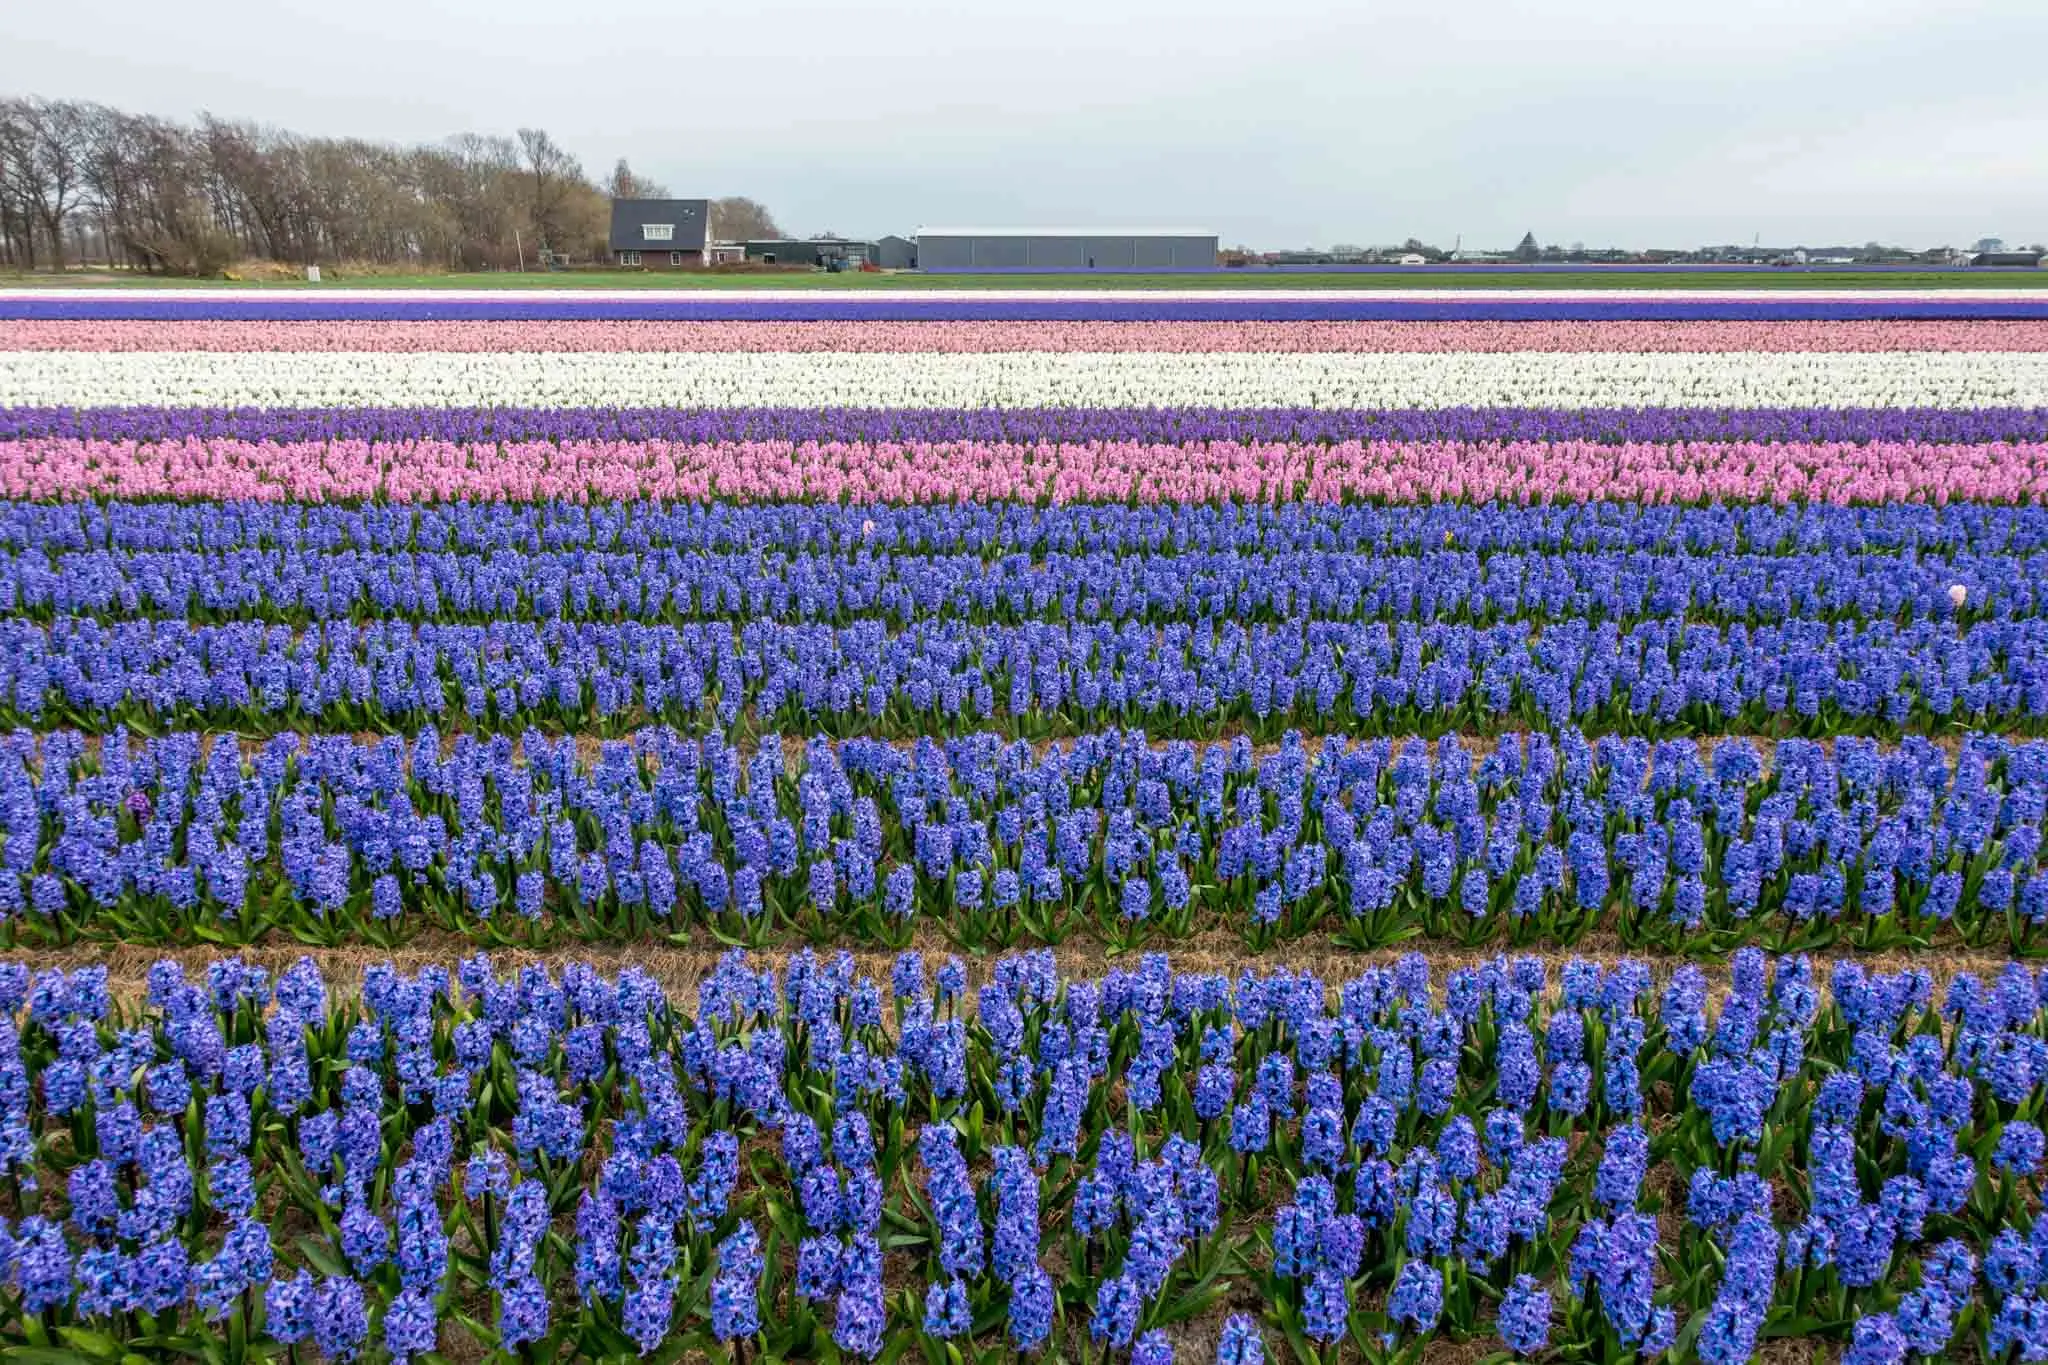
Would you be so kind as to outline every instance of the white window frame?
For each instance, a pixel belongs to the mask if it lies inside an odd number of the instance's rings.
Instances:
[[[679,250],[673,250],[668,253],[669,257],[669,265],[679,267],[685,264],[685,253]]]
[[[645,223],[642,228],[644,242],[670,242],[674,240],[675,225],[671,223]]]
[[[620,255],[620,264],[624,266],[637,267],[641,265],[642,252],[635,250],[621,250]]]

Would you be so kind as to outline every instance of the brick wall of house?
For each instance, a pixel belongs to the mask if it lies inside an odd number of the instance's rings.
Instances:
[[[637,264],[629,259],[636,253],[620,251],[614,253],[614,264],[626,268],[637,268],[649,270],[684,269],[694,269],[703,267],[702,251],[693,249],[673,251],[667,249],[647,248],[639,251]]]

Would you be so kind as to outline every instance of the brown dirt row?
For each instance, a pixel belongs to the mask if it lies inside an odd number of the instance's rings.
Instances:
[[[687,1000],[728,949],[715,943],[682,945],[654,942],[580,943],[542,949],[484,949],[467,938],[435,931],[394,949],[359,946],[329,948],[277,943],[242,949],[102,944],[0,952],[0,962],[18,962],[34,969],[105,966],[117,994],[141,994],[150,965],[168,957],[193,972],[222,957],[238,957],[275,973],[309,956],[334,988],[347,990],[368,966],[389,962],[409,972],[431,964],[448,965],[483,950],[501,974],[534,964],[554,971],[571,962],[588,962],[608,975],[635,966],[655,977],[676,1000]],[[1425,957],[1437,982],[1453,969],[1484,964],[1502,956],[1534,955],[1554,967],[1579,957],[1608,964],[1627,958],[1645,963],[1659,983],[1690,960],[1718,987],[1731,974],[1728,960],[1695,960],[1671,953],[1626,950],[1612,934],[1594,934],[1572,949],[1495,947],[1475,950],[1419,938],[1391,949],[1354,952],[1312,938],[1253,951],[1233,934],[1212,930],[1158,948],[1179,972],[1234,974],[1242,970],[1308,972],[1336,984],[1371,966],[1389,965],[1412,952]],[[1988,978],[2010,959],[1995,953],[1946,946],[1938,950],[1873,953],[1825,952],[1808,955],[1823,979],[1836,959],[1852,959],[1874,973],[1926,968],[1939,983],[1966,973]],[[1063,976],[1086,978],[1138,964],[1141,952],[1113,955],[1099,941],[1077,936],[1049,949]],[[965,953],[936,930],[926,929],[910,943],[932,971],[949,956],[959,956],[974,987],[986,981],[1003,952]],[[885,981],[898,951],[850,942],[844,944],[862,975]],[[800,950],[795,946],[777,946],[751,952],[755,964],[780,969]],[[838,951],[835,945],[813,950],[822,954]]]
[[[1485,759],[1505,740],[1538,732],[1512,729],[1500,732],[1451,731],[1442,736],[1385,737],[1397,747],[1416,739],[1433,748],[1441,738],[1454,738],[1474,759]],[[439,727],[441,755],[450,756],[465,735],[487,743],[503,733],[516,757],[524,758],[524,732],[473,732],[457,725]],[[1752,742],[1768,764],[1785,737],[1736,730],[1680,738],[1707,747],[1725,738]],[[270,742],[269,737],[253,737],[225,729],[198,730],[201,756],[210,754],[215,743],[231,738],[251,758]],[[1146,746],[1157,753],[1183,741],[1201,748],[1230,743],[1245,733],[1243,725],[1231,722],[1212,738],[1185,740],[1148,735]],[[1952,761],[1972,734],[1989,732],[1957,729],[1911,737],[1927,739]],[[594,762],[605,744],[629,741],[624,737],[606,737],[583,732],[573,735],[577,757],[584,763]],[[801,761],[809,738],[795,734],[778,735],[786,764],[793,769]],[[861,735],[829,740],[836,744],[852,738],[875,740],[907,753],[920,742],[918,737]],[[419,731],[394,734],[356,730],[345,737],[368,747],[395,737],[409,742]],[[1034,753],[1042,756],[1057,746],[1073,746],[1074,736],[1027,740]],[[1303,746],[1313,750],[1327,734],[1342,739],[1353,738],[1342,731],[1302,731]],[[84,752],[97,759],[106,736],[100,731],[82,735]],[[1261,760],[1281,750],[1280,742],[1261,739],[1252,743],[1253,756]],[[1900,749],[1903,740],[1888,737],[1877,740],[1881,754]],[[1839,737],[1825,737],[1811,741],[1831,754]],[[737,745],[748,751],[758,746],[758,739],[742,736]],[[1580,731],[1590,744],[1606,737],[1601,731]],[[139,749],[147,740],[131,733],[131,747]],[[967,736],[931,736],[940,743]],[[302,738],[324,737],[326,732],[307,733]],[[53,734],[53,729],[37,728],[37,735]]]

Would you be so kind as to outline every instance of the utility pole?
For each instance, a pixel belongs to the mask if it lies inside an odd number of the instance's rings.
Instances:
[[[524,273],[523,244],[519,231],[515,226],[514,232],[515,238],[515,248],[518,256],[519,268],[520,273]]]

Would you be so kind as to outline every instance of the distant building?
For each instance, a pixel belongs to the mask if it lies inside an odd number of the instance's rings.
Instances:
[[[1195,229],[1127,228],[924,228],[917,233],[918,268],[928,273],[1020,270],[1128,272],[1209,270],[1217,267],[1219,239],[1215,232]]]
[[[1719,247],[1705,248],[1696,254],[1702,260],[1727,264],[1770,265],[1791,262],[1804,262],[1806,254],[1803,249],[1790,247],[1763,248],[1759,245],[1724,245]]]
[[[884,269],[916,269],[918,262],[918,245],[914,240],[894,235],[879,238],[876,243],[875,263]]]
[[[705,252],[707,264],[714,265],[730,265],[743,263],[745,259],[745,243],[733,242],[713,242],[707,246]]]
[[[1994,252],[1981,252],[1972,257],[1970,264],[1976,267],[2007,267],[2040,268],[2044,258],[2042,253],[2031,251],[1998,251]]]
[[[836,238],[774,239],[750,240],[744,244],[746,261],[764,264],[819,267],[836,261],[843,266],[855,268],[875,259],[876,243]]]
[[[608,245],[615,266],[650,269],[697,268],[706,264],[709,201],[702,199],[613,199]]]
[[[1427,258],[1416,252],[1405,252],[1395,258],[1394,263],[1403,266],[1420,266],[1428,264]]]

